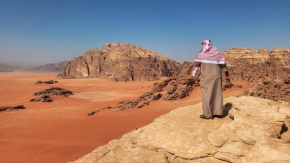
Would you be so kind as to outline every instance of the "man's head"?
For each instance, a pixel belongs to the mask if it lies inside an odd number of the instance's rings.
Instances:
[[[203,41],[202,42],[202,51],[204,52],[208,50],[212,44],[210,40],[205,40]]]

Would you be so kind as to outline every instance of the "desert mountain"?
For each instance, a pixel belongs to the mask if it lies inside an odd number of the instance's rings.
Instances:
[[[56,63],[52,63],[41,65],[21,63],[0,63],[0,72],[19,71],[30,71],[47,72],[59,72],[64,69],[64,68],[68,62],[69,61],[63,61]]]
[[[38,67],[29,68],[30,71],[48,72],[58,72],[62,71],[65,67],[67,65],[68,61],[60,61],[62,62],[55,63],[51,63],[43,65],[37,66]]]
[[[156,54],[156,53],[150,50],[144,49],[131,44],[116,43],[114,44],[104,44],[101,50],[96,49],[92,49],[88,51],[82,56],[72,59],[68,65],[65,68],[62,73],[59,74],[58,77],[63,78],[75,78],[90,77],[111,78],[117,81],[147,81],[156,80],[163,76],[166,77],[173,77],[178,73],[180,65],[177,61],[169,59],[168,57]]]
[[[23,68],[20,66],[11,65],[2,63],[0,63],[0,72],[9,72],[21,69]]]

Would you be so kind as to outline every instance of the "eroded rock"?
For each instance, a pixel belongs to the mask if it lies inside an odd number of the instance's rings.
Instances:
[[[48,95],[41,95],[43,96],[33,99],[31,99],[30,102],[52,102],[53,101],[51,97]]]
[[[25,105],[19,105],[15,106],[4,106],[0,107],[0,112],[3,111],[9,110],[13,110],[26,109],[24,106]]]
[[[50,80],[46,81],[38,81],[34,84],[44,84],[42,83],[47,84],[53,84],[58,83],[58,81]]]
[[[227,107],[232,107],[229,113],[233,119],[226,117],[222,119],[204,120],[198,118],[202,111],[202,107],[201,103],[191,106],[182,107],[174,110],[167,114],[161,116],[148,125],[126,134],[120,139],[110,141],[107,145],[101,146],[89,154],[75,161],[75,163],[100,162],[166,162],[175,163],[179,162],[183,163],[204,162],[212,162],[216,163],[229,162],[286,162],[290,160],[290,144],[285,142],[280,139],[282,127],[289,118],[283,113],[279,112],[278,108],[283,107],[290,110],[289,104],[282,102],[274,102],[267,100],[254,97],[232,97],[224,99],[224,103],[228,103]]]
[[[112,44],[104,44],[102,49],[92,49],[88,51],[82,56],[72,59],[66,66],[62,73],[59,74],[58,77],[63,78],[78,78],[89,77],[110,78],[116,81],[149,81],[156,80],[163,76],[166,77],[174,77],[177,72],[180,65],[177,61],[169,59],[168,57],[156,54],[155,52],[130,44],[118,43]]]
[[[59,87],[52,87],[49,89],[47,89],[40,91],[34,93],[35,96],[42,95],[57,95],[68,96],[74,94],[70,91]]]
[[[34,93],[34,96],[42,96],[40,97],[34,98],[29,101],[32,102],[51,102],[53,101],[51,96],[55,95],[60,96],[65,96],[67,97],[74,94],[70,91],[59,87],[50,87],[52,88],[42,90]]]

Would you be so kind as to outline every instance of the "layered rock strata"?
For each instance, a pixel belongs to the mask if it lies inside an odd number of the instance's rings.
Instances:
[[[116,43],[114,44],[104,44],[101,50],[96,49],[92,49],[87,52],[82,56],[72,59],[66,66],[62,73],[57,76],[61,78],[74,77],[79,78],[90,77],[111,78],[117,81],[145,81],[158,80],[161,76],[168,77],[173,77],[178,71],[180,65],[177,61],[169,59],[168,57],[156,54],[156,53],[150,50],[144,49],[131,44]]]
[[[179,108],[174,110],[167,114],[161,116],[148,125],[126,134],[120,139],[111,141],[106,145],[99,147],[95,150],[74,162],[75,163],[111,163],[126,162],[131,163],[135,162],[182,163],[197,163],[204,162],[221,163],[232,162],[237,163],[241,162],[245,163],[249,162],[289,162],[290,158],[290,150],[289,137],[290,131],[286,129],[289,128],[290,107],[288,102],[274,102],[269,100],[252,97],[243,97],[232,97],[224,99],[225,107],[225,111],[229,110],[229,116],[222,119],[204,120],[198,118],[202,111],[202,107],[201,103],[196,105]]]
[[[223,52],[227,60],[227,63],[232,80],[239,80],[248,81],[249,85],[247,89],[244,93],[244,95],[254,96],[274,100],[280,100],[289,101],[290,99],[290,49],[284,49],[276,48],[269,52],[267,49],[260,49],[256,51],[252,49],[242,48],[234,48],[227,51]]]
[[[195,83],[199,83],[198,77],[192,78],[191,71],[194,65],[190,62],[185,62],[181,64],[164,56],[159,55],[152,51],[129,44],[115,43],[117,44],[105,44],[101,50],[95,49],[90,50],[83,55],[70,61],[65,68],[62,73],[57,76],[61,78],[73,78],[90,77],[111,78],[117,81],[143,81],[156,80],[162,77],[173,77],[179,80],[184,79],[193,78]],[[233,48],[223,52],[226,58],[231,80],[240,80],[250,82],[249,86],[244,95],[254,96],[274,100],[290,100],[290,66],[290,49],[284,49],[276,48],[271,51],[264,49],[255,50],[247,48]],[[223,88],[230,88],[234,86],[232,83],[223,76]]]

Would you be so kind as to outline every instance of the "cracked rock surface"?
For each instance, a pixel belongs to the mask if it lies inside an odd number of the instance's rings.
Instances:
[[[290,162],[290,145],[287,139],[290,131],[289,127],[289,115],[290,107],[289,103],[283,102],[276,102],[269,100],[252,97],[241,96],[243,97],[231,97],[224,99],[226,118],[216,118],[213,120],[205,120],[198,118],[202,111],[202,107],[201,103],[195,105],[178,108],[166,114],[161,116],[148,125],[126,134],[121,138],[110,141],[107,145],[101,146],[90,153],[75,161],[74,163],[121,163],[125,162],[130,163],[138,162],[159,163],[205,163],[209,162],[213,163],[232,162],[236,163],[269,162]]]

